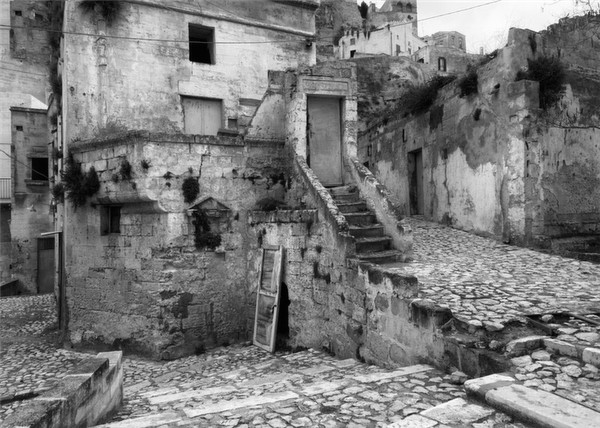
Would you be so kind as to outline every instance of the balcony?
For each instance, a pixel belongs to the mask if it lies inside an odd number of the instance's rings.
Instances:
[[[0,177],[0,203],[10,203],[11,201],[11,178],[9,177]]]

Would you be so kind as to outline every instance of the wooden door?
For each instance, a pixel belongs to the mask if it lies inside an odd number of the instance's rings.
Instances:
[[[282,270],[283,254],[283,247],[266,247],[261,250],[261,260],[258,285],[257,290],[257,300],[255,316],[253,343],[258,346],[270,352],[274,352],[276,339],[279,310],[280,290]]]
[[[48,238],[38,238],[37,267],[37,279],[38,293],[54,293],[55,263],[55,258],[54,237]]]
[[[218,131],[222,126],[222,100],[197,98],[187,97],[183,97],[184,125],[186,134],[205,135],[217,135]]]
[[[410,211],[411,215],[424,215],[424,200],[423,177],[423,168],[422,149],[408,153],[409,188],[410,206]]]
[[[340,98],[308,97],[307,103],[308,111],[308,133],[307,137],[308,151],[308,164],[324,186],[338,186],[343,184],[342,173],[342,154]]]

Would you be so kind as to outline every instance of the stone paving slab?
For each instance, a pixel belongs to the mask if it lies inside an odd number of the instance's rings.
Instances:
[[[492,375],[469,381],[465,384],[467,390],[492,406],[520,419],[530,421],[536,425],[553,428],[572,427],[579,427],[583,428],[600,426],[600,413],[572,401],[546,391],[527,387],[518,383],[506,375]]]
[[[450,308],[457,319],[493,331],[501,329],[508,323],[516,321],[524,324],[526,315],[572,311],[582,313],[600,313],[600,265],[561,257],[523,248],[507,245],[462,231],[416,218],[406,218],[413,230],[414,246],[414,261],[409,263],[388,265],[392,270],[415,275],[419,281],[419,297],[429,299],[444,307]]]

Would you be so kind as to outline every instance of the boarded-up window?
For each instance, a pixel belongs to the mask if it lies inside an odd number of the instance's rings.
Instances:
[[[215,99],[196,98],[190,97],[182,97],[183,110],[184,114],[184,131],[186,134],[207,135],[217,135],[218,130],[222,127],[222,101]]]

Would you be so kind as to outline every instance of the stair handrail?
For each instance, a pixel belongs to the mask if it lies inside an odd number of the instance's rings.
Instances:
[[[329,218],[331,224],[335,227],[337,233],[343,237],[350,239],[353,244],[355,239],[349,234],[349,225],[343,214],[341,213],[328,190],[322,184],[316,175],[308,165],[305,159],[297,154],[295,154],[295,166],[299,176],[303,178],[307,187],[314,189],[314,195],[319,203],[318,212]]]

